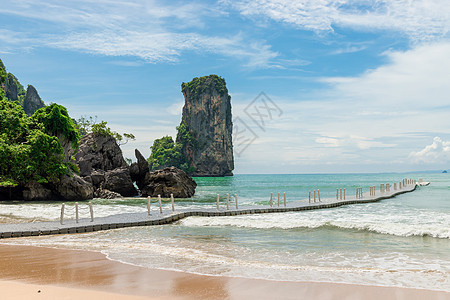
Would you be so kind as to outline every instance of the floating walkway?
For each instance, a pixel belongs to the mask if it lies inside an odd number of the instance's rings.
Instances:
[[[370,196],[365,196],[362,192],[362,188],[357,188],[356,192],[356,196],[342,200],[342,192],[340,198],[337,193],[336,199],[323,199],[319,202],[314,201],[310,198],[306,200],[280,204],[278,202],[277,206],[267,206],[231,208],[221,207],[217,208],[199,209],[161,210],[141,213],[127,213],[92,219],[88,218],[76,220],[65,220],[63,225],[59,221],[49,222],[24,223],[14,224],[0,224],[0,238],[10,238],[49,235],[82,233],[113,229],[131,227],[160,225],[172,223],[181,219],[192,216],[216,217],[217,216],[231,216],[249,214],[273,213],[323,209],[338,207],[343,205],[360,204],[375,202],[394,197],[401,194],[414,191],[419,184],[412,180],[411,183],[399,185],[398,190],[396,183],[393,190],[392,190],[381,185],[380,190],[375,192],[374,186],[370,190]]]

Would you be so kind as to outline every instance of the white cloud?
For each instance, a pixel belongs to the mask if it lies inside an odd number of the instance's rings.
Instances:
[[[276,21],[291,24],[302,29],[315,31],[319,33],[324,32],[334,32],[333,26],[340,26],[364,31],[379,30],[393,30],[401,32],[408,36],[413,41],[429,40],[448,36],[450,27],[450,7],[447,0],[374,0],[370,1],[364,0],[299,0],[295,1],[287,0],[243,0],[237,1],[225,0],[221,2],[232,6],[246,16],[263,16]]]
[[[450,162],[450,141],[444,141],[439,137],[435,137],[432,144],[427,146],[423,149],[417,152],[411,152],[410,156],[415,162],[420,163],[446,163]]]
[[[141,0],[131,2],[108,0],[99,1],[87,0],[80,1],[32,0],[15,1],[5,0],[0,7],[0,14],[13,15],[26,19],[41,21],[42,26],[20,30],[16,28],[17,32],[0,30],[0,41],[7,43],[14,43],[16,48],[19,44],[35,47],[43,46],[110,56],[134,56],[151,63],[164,62],[177,62],[184,52],[191,51],[216,54],[241,60],[244,65],[253,68],[263,68],[276,66],[281,63],[275,61],[278,56],[264,40],[254,40],[240,33],[216,35],[212,33],[200,33],[199,29],[205,26],[202,20],[207,16],[225,14],[211,5],[202,5],[195,3],[184,3],[168,4],[161,1]]]

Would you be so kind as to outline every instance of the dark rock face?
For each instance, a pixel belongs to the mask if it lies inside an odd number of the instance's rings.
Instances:
[[[88,176],[95,170],[109,171],[118,168],[126,167],[127,165],[123,157],[122,152],[115,139],[110,136],[98,135],[90,133],[81,138],[78,151],[75,155],[75,159],[80,169],[80,176]]]
[[[109,199],[113,199],[122,198],[122,196],[118,193],[110,191],[106,189],[102,189],[98,188],[94,193],[94,197],[96,198]]]
[[[142,196],[150,196],[155,197],[159,195],[162,197],[170,197],[170,193],[176,198],[188,198],[193,196],[197,185],[195,181],[191,178],[183,171],[174,167],[169,167],[157,171],[148,173],[145,180],[148,184],[141,190]]]
[[[129,169],[125,161],[121,150],[115,139],[111,136],[107,136],[90,133],[82,137],[79,144],[79,149],[75,155],[75,159],[80,169],[80,175],[84,177],[91,182],[95,189],[104,189],[126,196],[134,196],[138,194],[131,178]]]
[[[232,171],[234,168],[234,162],[232,140],[232,122],[230,97],[224,79],[216,75],[204,76],[206,77],[196,78],[188,83],[183,83],[182,90],[185,100],[181,125],[185,124],[190,132],[195,142],[191,143],[183,141],[183,137],[178,136],[176,141],[184,143],[183,151],[189,162],[196,169],[192,176],[232,176]]]
[[[105,181],[101,184],[101,188],[116,192],[123,196],[134,196],[138,194],[136,188],[135,188],[131,179],[128,167],[124,167],[122,168],[118,168],[111,171],[105,172]]]
[[[136,183],[139,188],[139,189],[143,189],[146,185],[145,180],[146,176],[149,172],[149,166],[143,155],[140,153],[138,149],[135,149],[135,155],[137,159],[137,163],[132,163],[130,167],[130,171],[131,179],[136,182]]]
[[[53,194],[51,190],[36,182],[30,182],[25,185],[23,192],[23,199],[26,200],[47,200],[53,198]]]
[[[27,89],[26,95],[24,101],[23,106],[25,113],[29,116],[33,115],[36,110],[45,106],[44,102],[43,102],[38,94],[37,90],[31,85],[29,85]]]
[[[8,99],[12,101],[18,101],[18,91],[17,86],[14,81],[14,75],[10,74],[9,73],[5,82],[5,94]]]
[[[74,174],[70,175],[66,175],[62,176],[60,182],[54,185],[54,190],[59,194],[57,195],[66,200],[74,201],[79,200],[87,200],[93,198],[94,189],[92,185],[88,182],[87,182],[77,175]]]

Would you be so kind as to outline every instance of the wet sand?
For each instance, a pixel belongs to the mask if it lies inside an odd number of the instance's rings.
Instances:
[[[417,299],[444,300],[450,299],[450,293],[425,290],[329,283],[272,281],[266,280],[195,275],[181,272],[148,269],[108,260],[103,254],[94,252],[56,249],[27,246],[0,245],[0,283],[1,299],[93,299],[97,300],[148,299],[322,299],[374,299],[392,300],[397,299],[413,300]]]

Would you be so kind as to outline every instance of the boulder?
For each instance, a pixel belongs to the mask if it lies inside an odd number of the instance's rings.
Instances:
[[[105,173],[105,180],[101,185],[102,189],[106,189],[120,194],[120,195],[128,197],[131,196],[135,196],[139,194],[135,187],[131,179],[130,174],[128,167],[123,167],[119,168],[106,172]]]
[[[173,167],[168,167],[163,169],[148,173],[145,180],[146,186],[141,189],[142,196],[150,196],[154,197],[161,194],[161,197],[170,197],[170,193],[176,198],[188,198],[194,195],[196,186],[197,186],[196,182],[183,171],[177,168]]]
[[[117,168],[128,167],[125,161],[121,150],[114,137],[91,133],[89,133],[81,138],[78,151],[75,155],[75,159],[80,169],[81,176],[90,176],[93,170],[98,170],[109,171]]]
[[[23,199],[26,200],[47,200],[52,198],[52,192],[51,190],[36,182],[29,182],[24,186],[23,195]]]
[[[118,193],[105,189],[97,188],[99,189],[95,190],[94,195],[95,198],[109,199],[113,199],[122,198],[122,196]]]
[[[74,201],[79,200],[87,200],[93,198],[94,189],[92,185],[84,180],[79,176],[75,174],[71,174],[69,175],[63,175],[60,180],[60,182],[54,185],[54,189],[60,197],[66,200]]]

